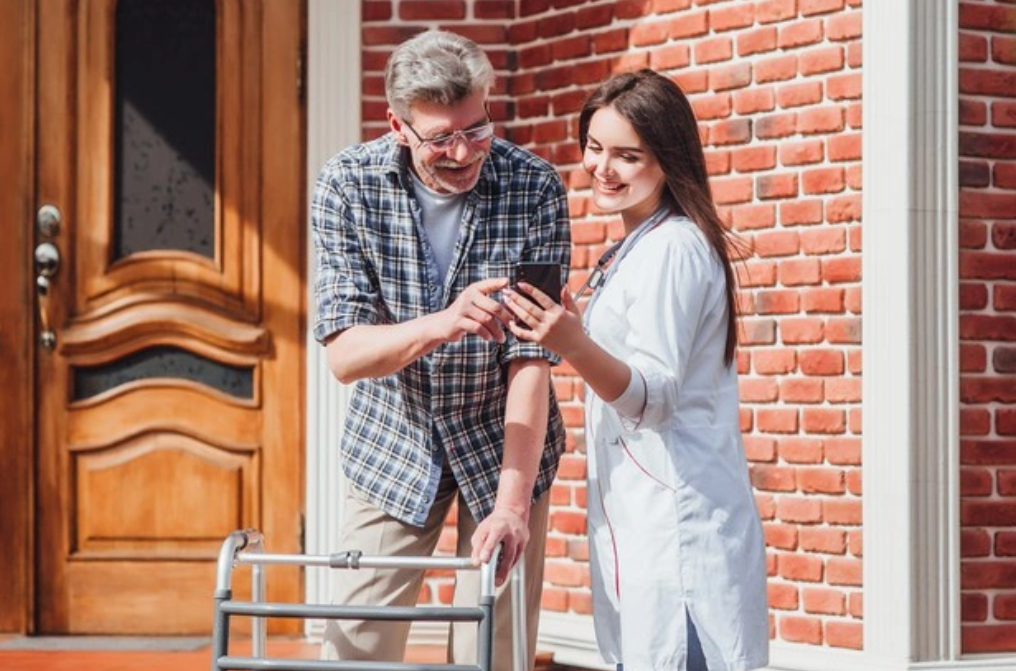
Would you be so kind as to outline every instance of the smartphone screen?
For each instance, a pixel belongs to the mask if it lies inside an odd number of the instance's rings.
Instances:
[[[538,288],[557,303],[561,303],[562,277],[561,264],[546,262],[520,262],[515,266],[514,275],[511,279],[511,283],[519,293],[528,296],[525,292],[517,290],[517,286],[520,280]]]

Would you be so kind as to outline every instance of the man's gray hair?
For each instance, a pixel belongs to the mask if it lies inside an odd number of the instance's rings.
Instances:
[[[388,60],[385,71],[385,85],[388,104],[398,116],[411,121],[410,108],[414,102],[423,101],[445,105],[453,105],[477,91],[488,92],[494,83],[495,74],[489,59],[476,43],[459,35],[445,31],[431,30],[419,34],[398,46]]]

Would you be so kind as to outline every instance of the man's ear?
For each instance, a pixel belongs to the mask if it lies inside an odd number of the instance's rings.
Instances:
[[[391,108],[388,108],[387,113],[387,118],[391,129],[400,145],[408,146],[408,142],[402,120],[397,116]]]

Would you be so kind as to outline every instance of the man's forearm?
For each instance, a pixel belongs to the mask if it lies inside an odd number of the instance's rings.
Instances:
[[[436,323],[437,315],[427,315],[410,321],[391,325],[358,325],[342,331],[327,344],[327,356],[330,370],[340,381],[347,384],[363,378],[376,378],[393,374],[432,351],[445,342]]]
[[[550,363],[541,359],[514,360],[509,366],[505,424],[505,438],[503,462],[495,507],[505,507],[528,519],[533,489],[546,436],[549,401]]]

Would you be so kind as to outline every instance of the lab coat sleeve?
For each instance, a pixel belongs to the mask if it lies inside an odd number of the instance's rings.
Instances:
[[[643,280],[631,288],[632,298],[627,311],[629,331],[626,337],[627,351],[632,352],[626,362],[637,371],[645,382],[646,394],[643,412],[640,418],[628,418],[623,423],[626,430],[648,429],[659,430],[673,424],[685,377],[691,361],[691,354],[712,287],[715,260],[708,245],[696,230],[683,226],[679,231],[669,232],[665,245],[648,236],[642,243],[643,251],[652,257],[638,262],[641,268],[654,268],[652,281]]]

